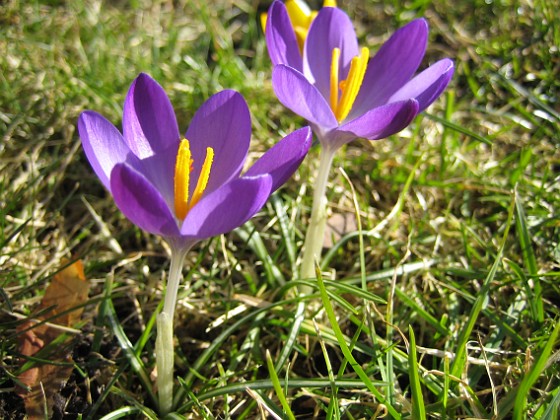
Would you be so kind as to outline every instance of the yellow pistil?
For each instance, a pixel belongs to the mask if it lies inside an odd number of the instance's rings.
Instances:
[[[330,90],[330,104],[337,121],[341,122],[347,117],[352,107],[360,89],[366,71],[369,58],[369,51],[366,47],[362,48],[360,56],[354,57],[351,62],[349,71],[346,80],[338,82],[339,62],[340,51],[336,52],[337,48],[333,50],[331,65]],[[339,88],[341,93],[339,100]]]
[[[207,152],[196,187],[189,203],[189,186],[190,174],[193,168],[192,166],[193,162],[190,147],[189,141],[185,139],[180,142],[175,166],[174,189],[174,199],[175,215],[179,220],[183,220],[186,216],[188,212],[200,199],[207,185],[212,164],[214,153],[213,149],[208,146]]]

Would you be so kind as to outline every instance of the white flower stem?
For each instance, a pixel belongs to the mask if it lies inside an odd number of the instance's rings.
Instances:
[[[182,275],[182,270],[184,259],[188,249],[176,248],[172,247],[170,268],[163,310],[158,316],[157,321],[156,356],[157,376],[157,383],[160,415],[164,416],[170,412],[172,408],[173,398],[174,366],[173,323],[178,290]]]
[[[306,235],[299,278],[306,279],[316,278],[315,268],[315,264],[320,262],[327,216],[327,208],[326,187],[335,151],[322,146],[321,151],[319,167],[315,181],[315,187],[313,195],[313,200],[311,217]],[[304,293],[309,293],[309,290],[300,290]]]

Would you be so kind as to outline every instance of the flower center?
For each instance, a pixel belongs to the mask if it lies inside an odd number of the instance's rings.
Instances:
[[[351,61],[350,68],[346,80],[339,81],[339,72],[340,48],[334,48],[332,52],[330,79],[330,104],[334,114],[338,122],[343,121],[349,113],[357,96],[364,78],[369,58],[369,51],[365,46],[361,51],[361,55],[354,57]]]
[[[190,174],[193,169],[193,161],[191,155],[190,145],[188,139],[183,139],[179,146],[175,167],[174,188],[174,204],[176,217],[180,220],[184,220],[187,214],[197,203],[206,189],[212,165],[214,154],[214,150],[210,147],[207,148],[206,155],[196,186],[193,192],[192,196],[189,201],[189,184]]]

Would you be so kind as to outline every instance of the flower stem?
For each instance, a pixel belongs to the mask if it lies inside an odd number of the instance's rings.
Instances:
[[[313,196],[313,200],[311,217],[305,239],[300,276],[303,279],[316,278],[315,269],[315,263],[320,262],[325,228],[327,219],[327,209],[326,186],[335,151],[325,147],[321,148],[320,162],[315,182],[315,188]],[[308,290],[301,290],[308,294]]]
[[[173,397],[174,367],[173,323],[173,321],[177,297],[178,289],[182,275],[182,269],[185,256],[188,249],[172,248],[170,269],[163,310],[158,316],[157,321],[156,356],[157,373],[157,383],[160,415],[164,416],[170,412],[172,408]]]

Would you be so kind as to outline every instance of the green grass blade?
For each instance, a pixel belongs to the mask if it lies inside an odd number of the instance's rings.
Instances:
[[[277,267],[269,253],[258,231],[251,222],[246,222],[245,225],[235,230],[235,232],[255,253],[259,258],[263,264],[267,279],[269,284],[273,287],[280,285],[284,285],[286,281],[279,268]]]
[[[547,362],[553,349],[560,330],[560,322],[557,322],[545,345],[542,352],[530,371],[523,378],[519,386],[515,400],[513,418],[515,420],[521,420],[525,418],[525,407],[527,402],[527,398],[531,388],[547,365]]]
[[[412,399],[412,418],[416,420],[426,420],[426,415],[424,401],[419,375],[419,368],[417,360],[416,344],[414,332],[411,325],[409,328],[409,337],[408,368]]]
[[[100,420],[114,420],[129,416],[136,414],[137,414],[141,411],[139,409],[135,407],[128,406],[126,407],[122,407],[102,417]]]
[[[404,292],[396,287],[395,292],[398,298],[405,304],[411,308],[425,321],[429,324],[440,334],[444,336],[448,336],[451,332],[441,324],[437,319],[418,304],[409,296]]]
[[[556,420],[559,418],[560,404],[560,388],[557,388],[550,393],[553,397],[550,402],[547,406],[542,416],[537,416],[537,412],[535,415],[535,418],[541,420]]]
[[[267,349],[266,354],[266,359],[268,371],[270,376],[273,387],[278,398],[283,408],[284,412],[287,416],[289,420],[295,420],[295,417],[292,412],[285,395],[284,394],[283,388],[280,382],[277,374],[269,351]]]
[[[429,113],[423,113],[426,117],[441,124],[445,127],[463,134],[468,136],[478,141],[488,145],[492,145],[492,141],[466,128],[451,122],[445,119]]]
[[[515,196],[516,219],[516,232],[522,252],[524,264],[530,275],[533,286],[532,290],[528,286],[527,289],[530,294],[528,297],[529,303],[534,320],[540,324],[544,322],[544,313],[542,299],[542,288],[540,284],[540,280],[538,274],[538,268],[533,248],[523,205],[519,196],[516,191]]]
[[[294,320],[287,338],[283,347],[280,355],[276,363],[275,367],[278,371],[285,364],[293,350],[295,344],[300,331],[301,325],[305,318],[305,309],[306,305],[304,300],[300,300],[297,305],[294,316]]]
[[[347,344],[343,334],[338,324],[337,319],[332,306],[321,275],[320,270],[317,270],[317,281],[325,311],[338,342],[341,349],[348,362],[352,368],[364,383],[373,395],[377,398],[379,402],[385,404],[388,412],[393,419],[400,419],[401,416],[395,409],[375,387],[368,376],[354,358]]]
[[[108,300],[107,302],[106,313],[113,331],[122,350],[131,366],[133,371],[137,374],[146,392],[147,392],[153,403],[157,405],[157,399],[152,389],[153,385],[151,381],[141,358],[137,354],[135,349],[126,335],[118,319],[112,302]]]
[[[270,379],[257,380],[244,382],[236,382],[223,386],[213,388],[205,392],[202,392],[197,395],[197,402],[207,401],[213,398],[220,397],[227,395],[246,392],[247,389],[256,390],[273,390],[274,387]],[[285,379],[279,379],[279,383],[282,388],[323,388],[328,387],[332,384],[328,378],[291,378],[288,383]],[[363,389],[367,387],[362,380],[358,379],[336,379],[336,386],[341,388],[358,389]],[[194,399],[188,401],[181,407],[181,411],[189,411],[195,403]],[[372,382],[381,385],[377,380]]]
[[[290,263],[292,273],[296,273],[297,271],[295,264],[296,263],[297,253],[294,241],[294,229],[289,219],[283,202],[279,194],[273,194],[271,198],[271,202],[278,221],[281,232],[282,233],[283,243],[286,248],[286,252]]]
[[[491,283],[495,276],[498,269],[502,263],[502,258],[507,239],[512,222],[515,203],[515,197],[511,203],[508,213],[508,217],[499,250],[494,262],[485,279],[471,310],[468,321],[461,331],[458,340],[456,354],[455,358],[451,367],[451,376],[459,378],[465,367],[467,355],[466,353],[467,343],[470,339],[471,334],[476,324],[479,315],[482,310],[488,294]]]

